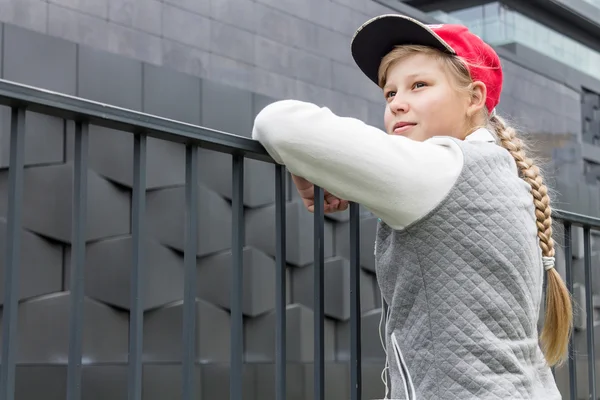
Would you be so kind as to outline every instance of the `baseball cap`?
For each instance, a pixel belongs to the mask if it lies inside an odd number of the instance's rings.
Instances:
[[[503,75],[500,59],[494,49],[465,26],[458,24],[447,24],[427,25],[407,16],[395,14],[387,14],[370,19],[358,28],[352,40],[351,47],[352,55],[357,65],[369,79],[378,85],[378,71],[382,58],[397,45],[422,45],[435,48],[445,53],[458,56],[465,60],[473,80],[482,82],[486,85],[487,91],[486,105],[490,113],[495,109],[499,102],[502,89]]]

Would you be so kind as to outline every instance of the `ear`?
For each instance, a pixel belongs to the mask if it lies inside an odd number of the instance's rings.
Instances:
[[[468,105],[467,110],[467,116],[471,117],[478,114],[485,106],[487,95],[487,89],[484,83],[480,81],[476,81],[471,84],[471,94]]]

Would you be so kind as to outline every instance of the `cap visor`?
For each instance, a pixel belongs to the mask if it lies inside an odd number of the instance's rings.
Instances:
[[[448,53],[455,53],[450,46],[426,25],[410,17],[393,14],[376,17],[368,21],[358,29],[352,41],[351,48],[352,55],[357,65],[369,79],[378,85],[378,71],[382,58],[398,45],[422,45],[435,48]]]

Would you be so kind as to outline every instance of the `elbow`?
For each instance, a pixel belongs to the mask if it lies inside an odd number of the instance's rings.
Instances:
[[[292,135],[293,129],[295,125],[293,115],[296,101],[290,100],[284,100],[271,103],[261,110],[255,118],[252,133],[252,138],[258,141],[267,148],[276,148],[288,142]]]

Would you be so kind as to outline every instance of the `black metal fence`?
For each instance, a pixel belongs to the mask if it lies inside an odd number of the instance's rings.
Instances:
[[[231,154],[233,161],[233,209],[231,321],[230,399],[242,400],[243,340],[242,293],[243,283],[242,255],[244,243],[243,193],[244,157],[274,163],[262,146],[250,139],[99,103],[0,80],[0,104],[11,107],[11,119],[5,272],[5,294],[3,310],[2,353],[0,372],[0,400],[15,400],[16,349],[18,345],[17,326],[20,250],[20,233],[22,216],[25,115],[26,110],[75,121],[75,151],[73,185],[72,250],[70,284],[71,292],[67,378],[67,400],[81,400],[82,349],[86,212],[87,197],[88,131],[90,123],[134,134],[134,144],[132,216],[133,264],[131,279],[128,399],[142,400],[143,290],[144,260],[146,156],[146,141],[149,136],[186,145],[186,172],[185,197],[186,219],[184,258],[185,280],[183,309],[182,390],[184,400],[196,399],[194,374],[196,326],[194,309],[196,296],[196,258],[198,238],[198,147]],[[283,166],[276,165],[276,369],[276,399],[284,400],[286,396],[286,293],[285,270],[286,261],[285,190],[286,174]],[[323,400],[325,391],[324,338],[324,237],[323,191],[315,187],[314,242],[314,400]],[[571,255],[571,226],[581,226],[584,230],[585,256],[585,273],[590,396],[596,399],[592,290],[591,229],[600,229],[600,219],[559,211],[554,214],[565,225],[566,279],[570,291],[573,287]],[[351,328],[350,391],[352,400],[361,399],[361,367],[359,205],[350,204],[351,291]],[[576,369],[573,347],[571,342],[569,368],[571,399],[576,399]]]

